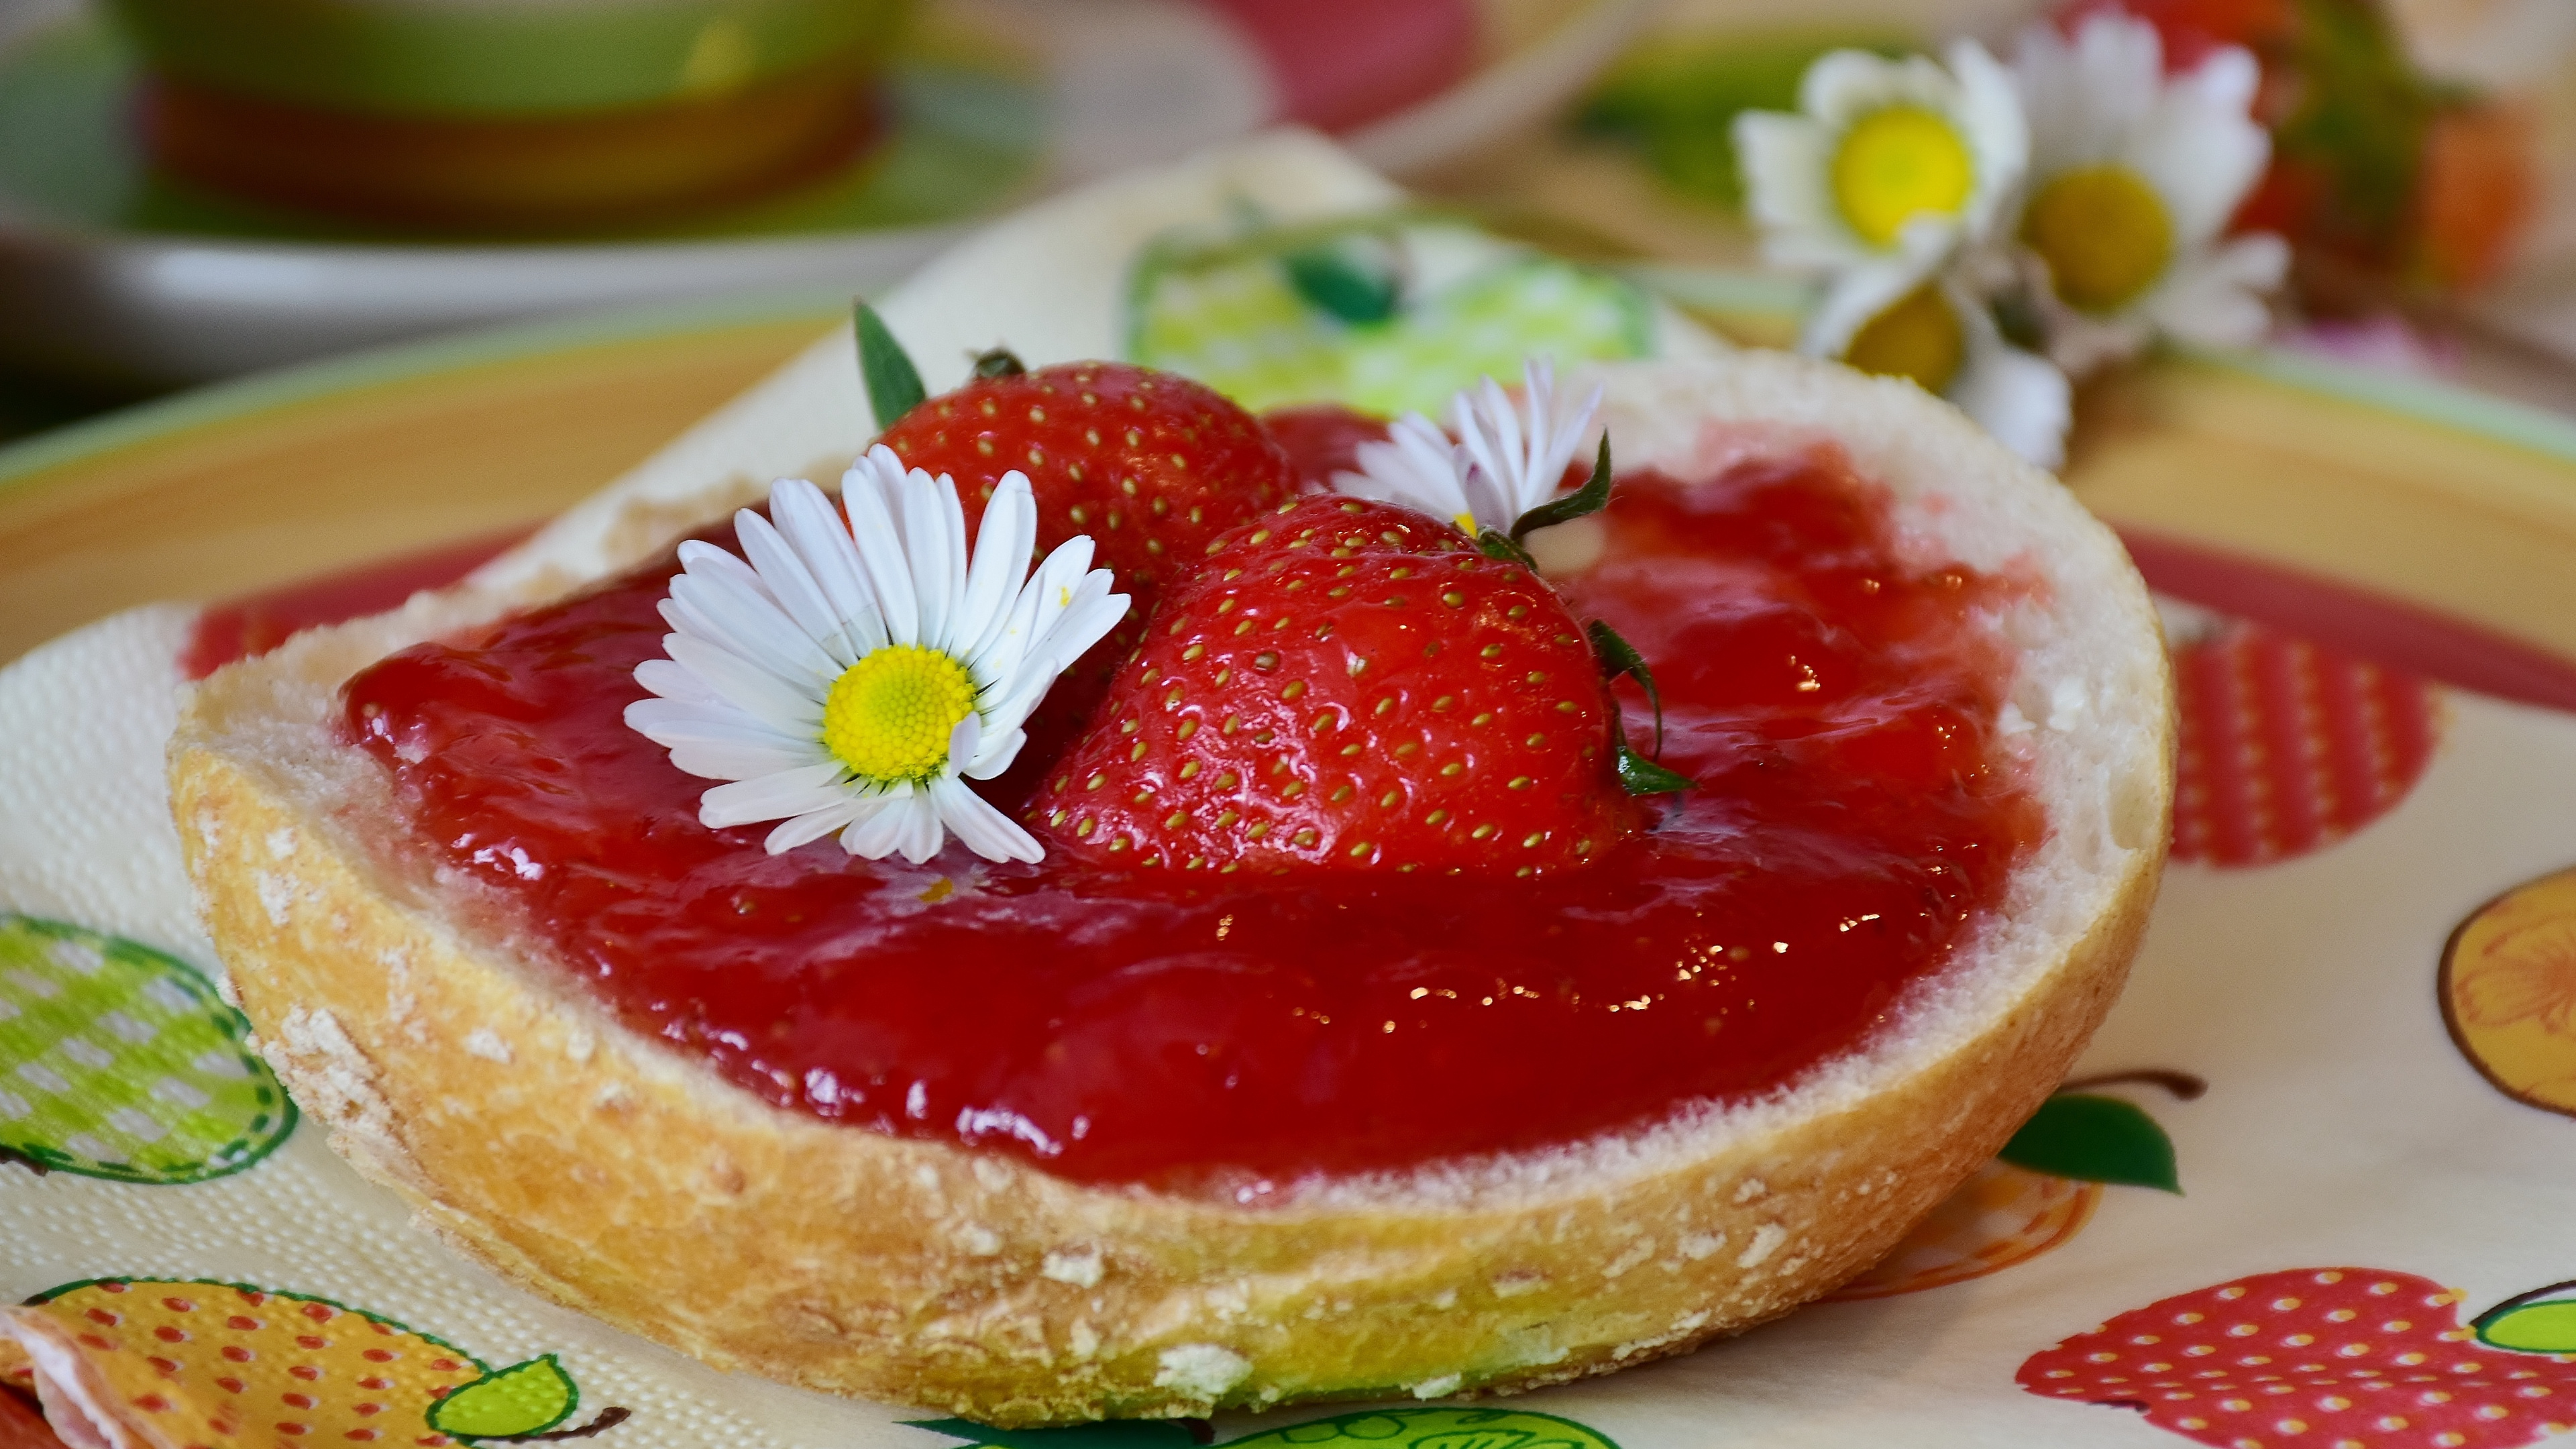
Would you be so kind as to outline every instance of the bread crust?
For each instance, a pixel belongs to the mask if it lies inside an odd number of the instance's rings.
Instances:
[[[774,1107],[618,1024],[568,981],[453,923],[435,887],[390,880],[369,838],[392,818],[361,772],[318,755],[312,700],[383,651],[498,612],[500,601],[458,597],[312,636],[219,675],[193,697],[172,748],[174,811],[212,935],[270,1063],[344,1157],[414,1199],[425,1223],[523,1285],[720,1367],[833,1392],[933,1406],[1007,1427],[1329,1398],[1522,1390],[1673,1354],[1779,1315],[1866,1267],[1994,1150],[2055,1086],[2115,998],[2144,928],[2163,857],[2173,734],[2169,679],[2142,588],[2111,542],[2113,615],[2132,675],[2163,691],[2122,715],[2141,733],[2115,753],[2117,833],[2134,838],[2082,877],[2088,907],[1964,1025],[1743,1111],[1716,1114],[1573,1171],[1484,1164],[1469,1182],[1355,1184],[1264,1207],[1057,1180],[1008,1158],[846,1127]],[[1785,361],[1726,365],[1754,399],[1821,386],[1952,444],[1963,423],[1939,404]],[[1697,385],[1667,369],[1631,391]]]

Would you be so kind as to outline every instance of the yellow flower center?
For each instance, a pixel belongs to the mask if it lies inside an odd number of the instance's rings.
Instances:
[[[1949,301],[1933,285],[1925,285],[1901,299],[1860,328],[1844,352],[1845,363],[1870,373],[1911,378],[1930,393],[1940,394],[1955,377],[1965,358],[1964,326]]]
[[[2172,250],[2172,224],[2162,199],[2145,180],[2126,167],[2107,165],[2069,171],[2048,182],[2030,203],[2023,224],[2023,240],[2049,265],[2055,289],[2064,301],[2080,310],[2113,311],[2141,293],[2164,272]]]
[[[1905,224],[1919,214],[1954,215],[1964,207],[1974,183],[1974,158],[1951,123],[1938,113],[1918,106],[1890,106],[1867,115],[1847,130],[1830,166],[1833,193],[1849,227],[1873,246],[1891,247]]]
[[[944,652],[908,645],[890,645],[869,653],[835,680],[825,700],[822,739],[827,748],[856,774],[875,781],[926,780],[946,768],[952,731],[974,708],[976,689],[965,667]]]

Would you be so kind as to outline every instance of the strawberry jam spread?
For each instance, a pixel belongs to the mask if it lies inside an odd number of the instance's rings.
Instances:
[[[698,823],[699,780],[622,722],[636,663],[661,654],[668,559],[567,601],[390,656],[348,684],[344,725],[389,771],[418,849],[490,886],[501,931],[542,942],[624,1021],[773,1102],[857,1127],[1009,1151],[1068,1178],[1260,1198],[1305,1175],[1405,1167],[1445,1157],[1546,1146],[1656,1120],[1693,1101],[1746,1099],[1859,1045],[2000,899],[2012,866],[2046,828],[1993,739],[2012,660],[1977,619],[2014,598],[2014,585],[1900,551],[1885,496],[1822,454],[1747,464],[1689,487],[1647,473],[1623,477],[1607,514],[1603,559],[1564,585],[1576,618],[1604,617],[1649,659],[1664,701],[1663,763],[1700,783],[1654,805],[1658,823],[1586,867],[1528,880],[1426,873],[1237,874],[986,863],[953,844],[924,866],[851,858],[829,839],[773,857],[760,848],[767,825],[717,830]],[[991,797],[1016,815],[1038,772],[1022,769]],[[1644,696],[1622,685],[1632,741],[1650,744]]]

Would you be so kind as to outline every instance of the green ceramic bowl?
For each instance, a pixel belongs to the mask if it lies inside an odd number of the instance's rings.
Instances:
[[[527,118],[630,109],[732,94],[784,74],[840,60],[861,68],[888,46],[908,7],[906,0],[108,0],[108,4],[155,69],[235,94],[323,109],[426,118]]]

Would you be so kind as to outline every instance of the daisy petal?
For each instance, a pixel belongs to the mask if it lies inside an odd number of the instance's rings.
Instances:
[[[854,655],[861,656],[885,644],[885,632],[861,561],[846,522],[820,488],[803,479],[787,479],[772,487],[772,516],[780,534],[796,552],[823,591]]]
[[[915,865],[925,863],[937,853],[944,837],[941,813],[931,791],[922,789],[889,810],[889,815],[896,819],[898,832],[896,852]]]
[[[828,763],[831,758],[820,742],[785,736],[735,711],[733,719],[711,718],[697,707],[647,699],[629,705],[623,715],[626,724],[669,750],[673,765],[688,774],[722,780],[741,780]]]
[[[762,590],[755,590],[747,580],[718,570],[698,570],[672,580],[664,617],[685,633],[727,649],[762,667],[792,686],[802,688],[837,676],[844,666],[833,659],[806,630]]]
[[[1003,733],[988,728],[983,732],[974,757],[958,772],[968,778],[987,781],[1008,771],[1027,740],[1026,731],[1016,728]]]
[[[829,807],[811,811],[792,817],[774,828],[764,840],[764,849],[768,854],[777,855],[832,834],[849,826],[863,808],[860,800],[844,798]]]
[[[914,641],[924,647],[945,651],[950,648],[950,622],[959,605],[963,584],[962,512],[951,480],[934,480],[926,472],[914,468],[903,479],[901,519],[903,542],[920,611],[919,631]],[[952,553],[952,533],[959,535]]]
[[[1949,391],[1950,399],[2011,450],[2041,468],[2056,469],[2064,460],[2064,439],[2071,420],[2071,387],[2065,374],[2044,359],[1996,340],[1967,366]]]
[[[947,831],[979,855],[989,860],[1034,862],[1043,858],[1043,851],[1025,830],[957,780],[941,780],[931,787],[930,796]]]
[[[842,498],[854,543],[890,644],[918,644],[921,637],[919,606],[889,498],[890,491],[902,481],[901,464],[890,450],[880,444],[845,473]]]
[[[956,627],[956,653],[970,661],[980,659],[1009,624],[1016,586],[1025,578],[1036,543],[1037,514],[1030,482],[1024,473],[1014,469],[1003,476],[982,515],[967,576],[962,611]]]
[[[2130,135],[2120,158],[2153,185],[2170,212],[2176,246],[2195,249],[2219,235],[2262,174],[2270,158],[2270,134],[2248,112],[2259,67],[2247,52],[2232,47],[2215,52],[2190,74],[2173,83]]]
[[[2006,203],[2017,196],[2029,164],[2030,138],[2027,120],[2011,75],[1983,46],[1969,39],[1953,44],[1948,59],[1958,85],[1957,115],[1977,165],[1972,194],[1960,218],[1966,237],[1980,241],[1991,234]]]
[[[1391,425],[1388,439],[1361,444],[1355,451],[1356,472],[1342,472],[1333,479],[1335,490],[1346,495],[1394,503],[1446,520],[1454,520],[1470,512],[1461,484],[1465,463],[1459,449],[1437,425],[1419,413],[1408,413]]]
[[[2278,237],[2264,232],[2235,239],[2187,266],[2178,266],[2173,280],[2144,306],[2153,323],[2180,341],[2208,347],[2245,347],[2259,341],[2270,327],[2270,313],[2262,295],[2281,286],[2289,264],[2289,246]]]
[[[1762,229],[1764,256],[1775,265],[1800,270],[1825,270],[1859,260],[1866,252],[1850,234],[1827,185],[1834,138],[1807,116],[1748,111],[1736,116],[1732,134],[1743,177],[1748,211]]]
[[[893,853],[899,841],[906,811],[910,801],[910,785],[903,785],[885,794],[870,797],[862,803],[862,811],[841,834],[841,845],[850,855],[880,860]]]
[[[733,708],[703,680],[669,658],[643,660],[633,673],[638,683],[652,694],[671,701],[720,705],[729,709]],[[670,640],[665,638],[666,654]]]
[[[858,660],[836,609],[805,562],[768,519],[747,509],[737,514],[736,534],[745,556],[778,606],[838,669],[845,669]],[[771,503],[775,512],[780,491],[774,484]]]
[[[700,796],[700,822],[714,829],[776,819],[828,808],[850,797],[837,783],[845,771],[836,760],[821,764],[716,786]]]
[[[784,728],[820,730],[823,710],[820,694],[798,691],[771,673],[716,645],[681,634],[667,637],[665,647],[674,660],[703,680],[720,698],[754,716]]]

